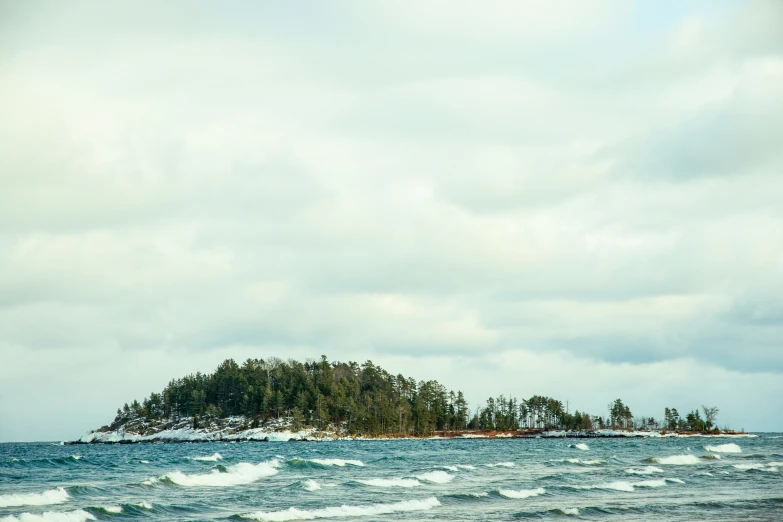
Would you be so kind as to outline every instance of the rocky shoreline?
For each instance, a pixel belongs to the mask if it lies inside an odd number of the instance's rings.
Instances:
[[[520,439],[543,438],[655,438],[698,437],[753,437],[757,435],[730,431],[692,432],[618,430],[612,429],[577,431],[556,431],[540,429],[525,429],[510,431],[438,431],[422,436],[398,434],[370,435],[349,435],[342,427],[330,425],[321,430],[312,427],[294,430],[291,418],[270,419],[262,423],[255,423],[244,417],[206,418],[181,417],[177,419],[151,419],[135,416],[127,416],[116,420],[111,425],[89,432],[76,441],[64,441],[63,444],[110,444],[214,442],[322,442],[339,440],[464,439]]]

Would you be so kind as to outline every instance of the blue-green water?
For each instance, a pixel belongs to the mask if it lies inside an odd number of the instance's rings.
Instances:
[[[341,441],[318,443],[285,442],[117,445],[0,444],[0,521],[164,520],[169,521],[224,520],[306,520],[322,518],[364,520],[517,520],[521,519],[646,520],[783,520],[783,436],[765,433],[758,438],[594,439]],[[728,444],[721,453],[704,449]]]

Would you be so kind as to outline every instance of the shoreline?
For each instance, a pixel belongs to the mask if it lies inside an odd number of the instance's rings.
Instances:
[[[532,429],[505,431],[436,431],[427,435],[382,434],[376,435],[340,435],[335,432],[319,431],[311,429],[292,432],[288,430],[278,431],[266,431],[254,429],[233,432],[221,431],[210,432],[187,429],[167,430],[147,436],[133,433],[93,431],[75,441],[63,441],[62,445],[101,444],[135,444],[237,442],[318,442],[353,441],[441,440],[495,440],[518,439],[599,439],[605,438],[620,439],[654,439],[703,437],[701,438],[728,438],[759,437],[754,434],[725,430],[714,432],[668,431],[603,430],[571,431]]]

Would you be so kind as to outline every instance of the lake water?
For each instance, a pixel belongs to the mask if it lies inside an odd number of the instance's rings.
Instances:
[[[757,438],[591,439],[340,441],[317,443],[272,442],[61,446],[53,443],[0,444],[0,522],[18,521],[153,520],[178,521],[217,520],[512,520],[528,519],[595,520],[783,520],[783,435],[764,434]]]

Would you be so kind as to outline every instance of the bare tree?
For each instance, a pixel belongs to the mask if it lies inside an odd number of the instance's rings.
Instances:
[[[714,406],[712,407],[708,407],[702,404],[702,410],[703,410],[706,422],[706,426],[708,430],[712,428],[714,420],[715,420],[719,412],[719,408]]]

